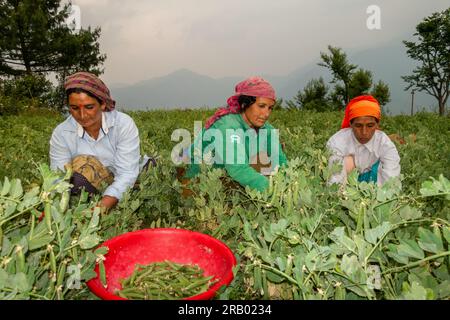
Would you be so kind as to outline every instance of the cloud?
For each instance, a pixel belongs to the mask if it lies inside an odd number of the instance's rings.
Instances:
[[[372,0],[342,0],[336,1],[320,0],[150,0],[74,0],[73,2],[81,7],[83,26],[101,26],[101,50],[107,54],[105,78],[110,82],[130,83],[166,74],[181,68],[187,68],[197,72],[216,77],[235,75],[241,76],[257,73],[286,74],[319,58],[320,51],[325,51],[328,44],[342,47],[346,50],[366,49],[397,38],[413,34],[415,25],[426,15],[449,7],[446,0],[436,0],[429,2],[418,0]],[[367,7],[373,4],[380,6],[382,14],[382,30],[370,31],[366,29]]]

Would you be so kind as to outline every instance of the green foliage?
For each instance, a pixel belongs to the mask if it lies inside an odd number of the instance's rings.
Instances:
[[[329,88],[326,85],[322,77],[318,79],[311,79],[301,93],[301,90],[294,99],[296,105],[303,110],[313,110],[322,112],[330,110],[329,102],[327,98]]]
[[[381,106],[385,106],[386,104],[390,102],[390,90],[387,84],[380,80],[380,81],[375,84],[372,90],[371,95],[375,97],[379,102]]]
[[[323,95],[321,99],[327,101],[326,105],[331,106],[331,108],[340,110],[344,108],[352,98],[360,95],[371,94],[377,98],[382,106],[386,104],[390,101],[390,94],[388,86],[380,80],[374,87],[372,72],[359,68],[355,65],[349,63],[346,53],[340,48],[328,46],[329,54],[321,52],[321,57],[322,61],[318,65],[326,68],[330,70],[333,77],[331,82],[335,85],[334,90],[325,98]]]
[[[176,177],[176,169],[170,160],[171,150],[176,143],[170,141],[171,132],[180,127],[193,132],[193,120],[205,120],[212,114],[212,110],[134,112],[130,113],[139,128],[143,152],[158,157],[158,166],[141,173],[138,186],[127,192],[118,206],[107,215],[97,215],[94,209],[96,198],[89,200],[86,195],[71,199],[66,209],[62,198],[67,190],[67,182],[60,174],[51,172],[44,166],[36,168],[33,162],[48,162],[48,142],[52,130],[63,118],[49,113],[3,117],[0,121],[0,133],[7,138],[0,141],[0,222],[3,232],[0,259],[0,297],[22,299],[93,299],[83,281],[94,276],[93,267],[106,253],[91,250],[97,243],[128,231],[158,227],[175,227],[206,233],[224,241],[234,252],[238,260],[233,283],[218,294],[219,299],[448,299],[450,295],[449,257],[450,235],[449,221],[450,181],[450,165],[448,135],[450,123],[437,115],[420,113],[414,116],[384,117],[381,124],[386,134],[395,133],[405,138],[405,144],[396,143],[400,154],[403,177],[379,188],[372,184],[359,183],[354,175],[345,187],[329,186],[325,183],[334,170],[328,167],[324,146],[328,138],[339,129],[343,114],[338,112],[319,113],[294,110],[278,110],[272,113],[271,123],[279,129],[290,164],[270,179],[270,188],[262,193],[231,185],[224,171],[205,169],[189,187],[194,195],[188,198],[182,198],[183,187]],[[81,289],[68,289],[74,275],[68,272],[68,268],[81,263]],[[49,202],[52,221],[37,219]],[[60,273],[65,285],[60,290],[57,284]],[[55,266],[51,262],[52,250],[55,257]],[[34,219],[34,231],[30,233]]]
[[[0,82],[0,115],[11,114],[16,114],[28,108],[42,108],[52,104],[53,84],[41,75],[25,75],[25,76],[8,79]]]
[[[434,97],[438,100],[439,108],[439,114],[444,116],[446,103],[450,94],[450,8],[441,12],[437,12],[426,18],[416,26],[416,32],[414,36],[418,37],[417,42],[409,41],[403,41],[407,49],[407,54],[410,58],[419,62],[419,65],[413,70],[412,75],[402,77],[408,85],[406,90],[412,89],[424,92]]]
[[[53,89],[45,77],[49,73],[55,73],[60,84],[66,76],[76,71],[88,71],[98,74],[102,72],[101,67],[107,56],[101,54],[98,41],[101,32],[100,28],[83,28],[77,32],[71,31],[66,23],[70,8],[69,4],[61,4],[61,0],[44,1],[26,0],[19,1],[8,0],[0,2],[0,27],[2,31],[0,38],[0,76],[6,80],[3,87],[4,91],[0,96],[0,110],[1,114],[14,113],[22,106],[30,105],[37,106],[43,105],[63,107],[64,101],[61,86]]]
[[[19,75],[37,73],[58,72],[70,70],[77,66],[86,69],[94,69],[105,60],[105,56],[100,54],[97,41],[100,34],[100,28],[93,31],[89,28],[82,31],[78,34],[71,31],[65,21],[69,14],[69,5],[67,4],[61,7],[61,0],[43,1],[28,0],[18,1],[7,0],[0,3],[0,26],[3,31],[0,37],[0,56],[1,73],[5,75]]]

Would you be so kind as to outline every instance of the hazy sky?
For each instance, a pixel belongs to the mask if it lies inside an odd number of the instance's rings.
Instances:
[[[100,42],[102,52],[108,54],[103,77],[109,84],[130,83],[165,75],[182,68],[217,78],[227,76],[245,76],[256,74],[285,75],[319,58],[320,51],[325,51],[328,44],[341,47],[345,50],[361,50],[397,39],[407,39],[412,36],[419,21],[434,12],[443,10],[450,6],[447,0],[239,0],[73,0],[81,9],[82,26],[100,26],[102,30]],[[381,10],[381,30],[368,30],[366,24],[369,14],[365,12],[370,5],[377,5]]]

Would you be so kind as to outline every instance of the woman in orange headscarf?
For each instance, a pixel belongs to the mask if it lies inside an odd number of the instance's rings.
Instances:
[[[381,185],[392,177],[396,177],[400,175],[400,158],[394,144],[384,132],[379,129],[379,125],[381,118],[381,109],[377,100],[373,97],[369,95],[363,95],[352,99],[346,107],[344,119],[342,123],[341,130],[331,137],[327,143],[327,146],[332,153],[329,161],[330,165],[334,163],[342,164],[343,168],[341,172],[331,177],[329,183],[344,183],[348,174],[355,169],[359,172],[359,181],[373,182]]]

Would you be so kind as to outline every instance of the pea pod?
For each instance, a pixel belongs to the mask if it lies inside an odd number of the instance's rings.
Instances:
[[[262,285],[261,268],[259,266],[255,266],[254,269],[254,288],[258,291],[262,289]]]
[[[62,194],[61,199],[59,205],[60,212],[63,213],[66,211],[69,203],[70,197],[70,192],[68,191],[66,191]]]
[[[65,261],[62,263],[61,264],[58,273],[57,282],[56,286],[57,288],[63,285],[63,282],[65,277],[67,265],[67,262]]]
[[[100,279],[104,287],[107,287],[106,272],[105,267],[103,261],[104,260],[100,260],[99,265],[99,269]]]
[[[207,290],[215,281],[212,281],[213,276],[207,277],[203,276],[203,271],[199,266],[183,265],[168,261],[149,264],[148,266],[136,265],[132,273],[129,277],[119,281],[123,289],[115,292],[118,296],[127,299],[138,299],[142,300],[155,299],[166,299],[168,300],[179,299],[196,295]]]
[[[286,275],[291,276],[292,272],[292,271],[294,256],[290,255],[288,255],[286,266],[285,273]]]
[[[51,270],[55,275],[57,271],[56,260],[56,259],[53,248],[50,244],[48,247],[48,249],[50,257],[50,264]]]
[[[53,234],[52,227],[52,218],[51,207],[52,207],[50,202],[46,202],[45,206],[44,217],[45,223],[47,227],[48,232],[51,234]]]
[[[24,254],[23,249],[21,246],[17,246],[16,249],[17,272],[25,272],[25,258]]]

